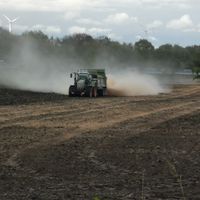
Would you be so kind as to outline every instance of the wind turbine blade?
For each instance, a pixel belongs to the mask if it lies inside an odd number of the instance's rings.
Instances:
[[[10,18],[5,15],[3,15],[10,23],[11,21],[11,19],[8,19]]]
[[[20,17],[18,17],[14,19],[13,18],[12,23],[17,21],[19,18]]]

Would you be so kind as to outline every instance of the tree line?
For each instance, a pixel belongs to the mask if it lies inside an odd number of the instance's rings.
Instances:
[[[106,64],[117,68],[137,66],[137,68],[142,69],[146,68],[153,69],[158,69],[163,72],[172,72],[187,69],[191,69],[199,78],[200,70],[200,45],[196,45],[184,47],[179,45],[165,44],[155,48],[152,43],[145,39],[141,39],[134,44],[128,43],[120,43],[105,36],[94,38],[87,34],[77,34],[66,36],[62,38],[57,38],[49,37],[41,31],[34,31],[26,32],[20,35],[12,34],[0,27],[0,60],[4,60],[6,62],[11,62],[11,57],[14,47],[17,51],[23,50],[22,46],[26,42],[31,42],[39,54],[50,58],[54,58],[67,61],[71,63],[74,61],[84,67],[104,67]],[[16,60],[18,57],[16,54]]]

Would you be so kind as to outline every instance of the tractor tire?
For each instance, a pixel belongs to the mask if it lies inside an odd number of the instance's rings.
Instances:
[[[103,90],[99,90],[98,93],[99,96],[102,97],[107,95],[107,90],[105,89],[101,89]]]
[[[92,87],[88,87],[86,90],[86,96],[91,98],[93,95],[93,91]]]
[[[102,97],[103,95],[103,90],[98,90],[98,96]]]
[[[69,97],[74,97],[75,96],[74,91],[75,93],[75,86],[71,85],[69,88]]]

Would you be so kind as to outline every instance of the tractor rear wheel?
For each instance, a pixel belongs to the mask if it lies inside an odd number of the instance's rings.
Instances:
[[[86,90],[86,96],[91,98],[93,96],[93,92],[92,87],[88,87]]]

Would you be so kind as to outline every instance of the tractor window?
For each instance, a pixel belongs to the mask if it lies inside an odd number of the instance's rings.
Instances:
[[[78,79],[79,80],[83,80],[84,78],[84,80],[88,78],[88,74],[84,73],[86,74],[83,73],[81,74],[79,74]]]
[[[97,75],[94,75],[93,73],[92,78],[97,78]]]

